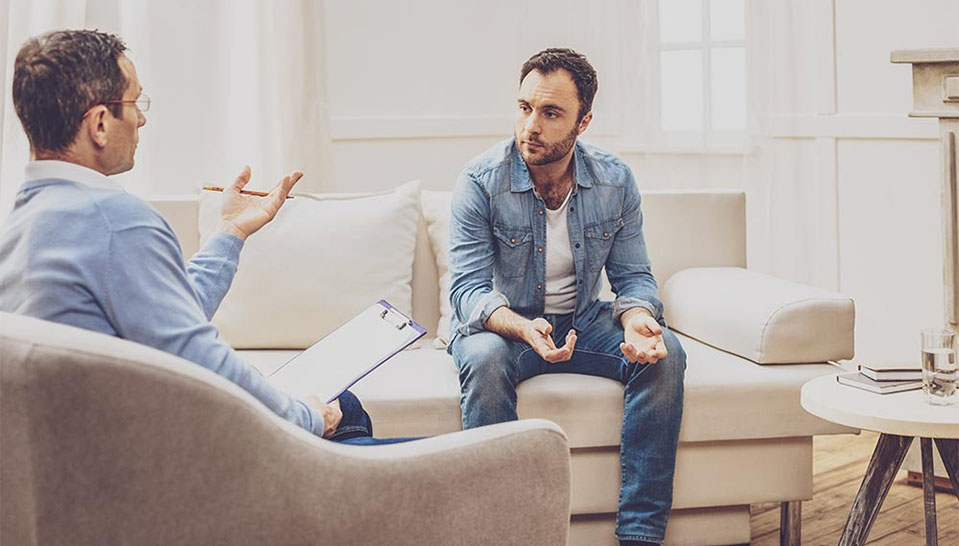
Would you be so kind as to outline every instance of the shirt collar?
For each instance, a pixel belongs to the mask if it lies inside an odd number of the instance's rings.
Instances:
[[[57,160],[39,160],[28,162],[25,168],[25,183],[39,180],[52,179],[66,180],[95,188],[125,191],[122,186],[111,180],[106,176],[92,169],[73,163]]]
[[[514,138],[512,149],[513,163],[513,167],[511,170],[510,191],[514,192],[524,192],[533,188],[533,183],[526,164],[520,153],[519,148]],[[577,186],[588,188],[593,185],[593,179],[584,159],[584,154],[581,143],[577,141],[574,146],[572,161],[574,166],[575,180]]]

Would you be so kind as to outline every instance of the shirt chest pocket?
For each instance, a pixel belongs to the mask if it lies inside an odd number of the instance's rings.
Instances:
[[[532,246],[532,230],[528,227],[518,227],[494,224],[493,232],[496,239],[497,253],[496,266],[502,276],[509,278],[521,277],[525,275],[528,267]]]
[[[621,230],[624,225],[622,218],[593,224],[584,227],[584,237],[586,246],[587,260],[587,269],[593,271],[601,269],[605,264],[617,232]]]

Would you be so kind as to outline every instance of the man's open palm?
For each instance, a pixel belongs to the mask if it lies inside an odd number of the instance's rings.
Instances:
[[[229,232],[243,239],[256,232],[275,217],[293,187],[302,178],[303,172],[295,171],[281,179],[265,197],[250,196],[241,194],[242,190],[250,180],[251,176],[250,166],[246,166],[231,186],[224,189],[224,194],[220,213],[221,217],[220,230]]]
[[[654,363],[667,356],[662,327],[650,315],[638,314],[630,319],[624,330],[624,342],[619,347],[629,362]]]

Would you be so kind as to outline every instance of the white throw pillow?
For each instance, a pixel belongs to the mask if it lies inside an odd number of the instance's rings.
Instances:
[[[246,241],[232,286],[213,319],[225,340],[236,348],[306,348],[378,300],[385,299],[405,313],[410,313],[412,306],[411,277],[417,226],[419,182],[413,181],[388,192],[360,194],[297,194],[286,202],[275,219]],[[205,241],[218,222],[222,193],[201,192],[199,226],[201,240]]]
[[[446,191],[434,191],[424,190],[421,194],[421,205],[438,271],[439,279],[439,294],[440,316],[433,347],[444,350],[449,342],[452,311],[450,300],[450,276],[448,264],[448,250],[450,207],[452,192]]]

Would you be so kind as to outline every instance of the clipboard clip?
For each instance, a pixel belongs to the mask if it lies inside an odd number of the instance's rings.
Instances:
[[[389,322],[395,327],[400,330],[412,324],[412,320],[406,317],[393,309],[384,308],[380,313],[380,318]]]

